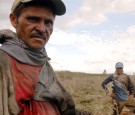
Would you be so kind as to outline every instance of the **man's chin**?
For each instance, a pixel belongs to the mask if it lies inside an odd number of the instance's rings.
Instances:
[[[31,49],[43,49],[45,46],[45,44],[38,44],[37,43],[27,46]]]

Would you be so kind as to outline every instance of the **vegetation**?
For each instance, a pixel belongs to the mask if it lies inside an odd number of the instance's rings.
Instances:
[[[92,74],[80,73],[65,71],[57,71],[56,73],[57,77],[61,83],[65,88],[72,96],[75,102],[77,108],[85,110],[91,112],[96,115],[111,115],[112,111],[112,99],[108,96],[105,95],[105,93],[102,88],[101,85],[102,81],[109,75],[103,74]],[[133,77],[130,78],[134,81],[135,81],[135,78]]]

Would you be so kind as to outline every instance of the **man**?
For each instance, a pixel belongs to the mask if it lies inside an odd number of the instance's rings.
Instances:
[[[59,82],[55,76],[55,74],[51,66],[48,61],[49,59],[47,55],[44,47],[48,41],[53,31],[54,20],[56,15],[63,15],[66,11],[64,3],[60,0],[15,0],[12,7],[10,16],[10,20],[12,25],[15,29],[17,33],[15,33],[10,30],[0,30],[0,42],[2,45],[0,48],[0,115],[90,115],[89,113],[83,112],[76,109],[73,101],[71,96],[65,90]]]
[[[105,90],[108,95],[109,91],[106,85],[110,82],[112,82],[113,86],[112,87],[113,90],[111,95],[110,96],[118,103],[119,107],[119,113],[121,112],[124,106],[124,105],[129,106],[135,106],[135,102],[132,102],[132,104],[129,104],[130,101],[133,101],[135,93],[135,88],[129,76],[124,73],[123,72],[123,68],[124,66],[122,62],[117,62],[115,66],[116,71],[115,72],[115,73],[106,78],[102,83],[102,86],[104,90]],[[131,100],[127,102],[126,100]]]

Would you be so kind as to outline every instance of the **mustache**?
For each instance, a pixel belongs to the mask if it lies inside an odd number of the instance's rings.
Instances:
[[[30,37],[32,38],[33,37],[39,37],[45,39],[47,38],[46,34],[39,31],[33,31],[35,32],[31,33]]]

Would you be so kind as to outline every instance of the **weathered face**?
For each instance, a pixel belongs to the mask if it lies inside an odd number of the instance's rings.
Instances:
[[[116,73],[119,75],[123,74],[123,68],[121,67],[117,68],[116,69]]]
[[[53,13],[49,8],[35,6],[31,6],[22,10],[20,17],[19,15],[18,19],[14,14],[10,14],[10,19],[13,26],[16,30],[17,36],[24,41],[25,44],[31,48],[38,49],[39,49],[43,48],[48,41],[53,31],[53,25],[55,18],[54,14]]]

